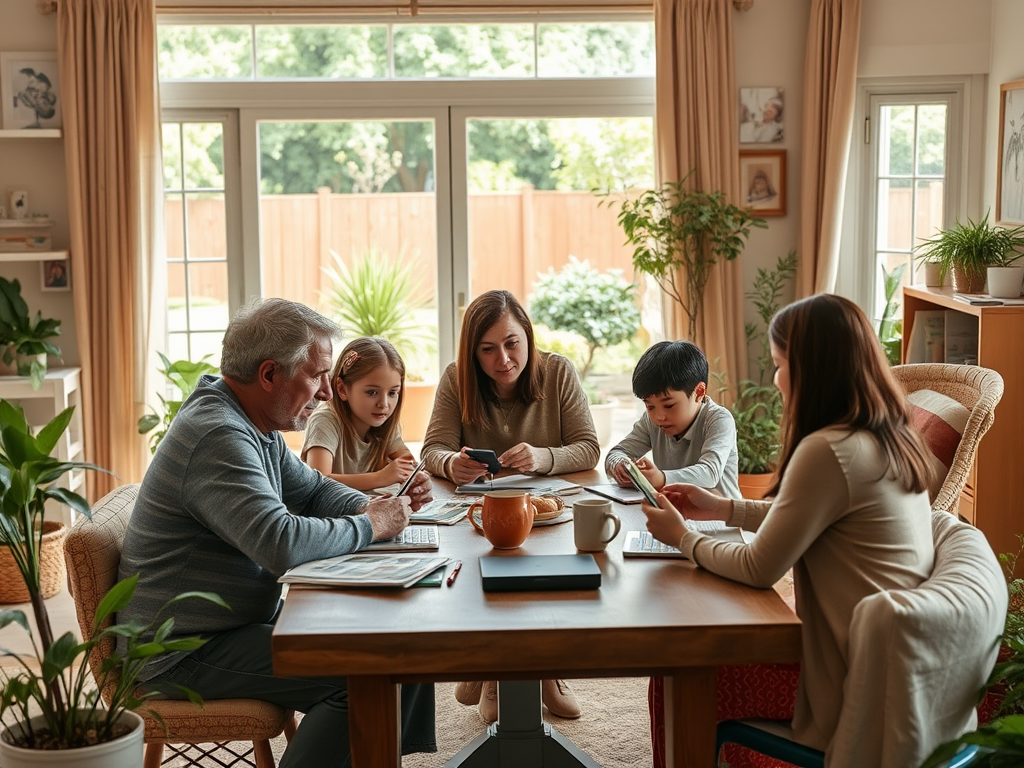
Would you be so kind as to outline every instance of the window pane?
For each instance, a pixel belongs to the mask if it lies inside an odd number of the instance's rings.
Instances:
[[[190,324],[194,332],[198,330],[217,330],[222,332],[227,326],[229,321],[227,275],[227,262],[200,262],[189,264]]]
[[[193,193],[186,196],[188,208],[188,257],[190,261],[205,259],[225,259],[227,255],[226,240],[225,202],[223,193]]]
[[[944,175],[945,169],[946,105],[921,105],[918,109],[918,142],[917,147],[918,175]]]
[[[878,213],[877,217],[878,249],[883,250],[895,249],[908,250],[912,247],[912,205],[911,180],[899,179],[892,180],[880,179],[878,193]]]
[[[922,239],[930,238],[943,228],[945,203],[944,196],[944,183],[940,180],[918,180],[915,187],[916,201],[914,243],[917,244]]]
[[[626,75],[653,76],[655,49],[653,23],[629,23],[613,24],[539,24],[538,75],[542,77],[588,77]]]
[[[182,260],[185,256],[184,246],[185,236],[182,195],[178,193],[165,196],[165,224],[166,258],[170,260]]]
[[[213,188],[224,189],[223,154],[223,126],[219,123],[187,123],[182,126],[184,142],[184,176],[187,189]]]
[[[159,50],[158,57],[160,78],[165,80],[188,79],[230,79],[249,78],[253,76],[252,63],[251,27],[247,25],[229,26],[183,25],[159,25],[157,30]]]
[[[170,332],[178,332],[187,331],[188,327],[185,274],[185,266],[182,262],[167,263],[167,294],[168,328]]]
[[[210,355],[206,362],[219,368],[221,355],[221,345],[224,333],[222,330],[216,332],[196,333],[190,334],[190,354],[189,359],[193,361],[199,361],[206,355]]]
[[[878,173],[883,176],[890,175],[910,175],[913,171],[913,150],[915,107],[911,105],[900,105],[898,106],[882,106],[881,111],[882,118],[881,133],[883,140]]]
[[[257,76],[263,78],[382,78],[388,75],[387,27],[381,26],[332,25],[309,26],[256,26]]]
[[[529,77],[534,75],[534,34],[532,25],[408,25],[395,25],[393,34],[396,77],[422,78],[443,77]]]
[[[364,335],[382,335],[390,339],[405,361],[409,380],[438,376],[437,329],[437,228],[433,173],[434,124],[430,121],[396,121],[266,122],[259,125],[261,168],[261,265],[264,295],[291,299],[317,308],[342,323],[348,338]],[[373,302],[396,288],[404,295],[395,307]],[[396,321],[381,324],[381,319],[390,314]]]
[[[188,335],[184,333],[170,333],[168,337],[168,348],[166,354],[171,361],[190,359],[188,343]]]
[[[182,181],[182,163],[180,141],[181,143],[181,125],[176,123],[164,123],[162,132],[163,150],[163,161],[164,183],[165,189],[181,189]]]

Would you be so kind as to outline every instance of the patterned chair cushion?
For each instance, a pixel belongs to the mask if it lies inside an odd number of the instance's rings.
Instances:
[[[922,434],[934,459],[933,463],[934,475],[929,488],[929,497],[934,500],[953,463],[955,454],[968,420],[970,413],[966,407],[952,398],[933,390],[923,389],[912,392],[908,396],[911,406],[911,422]]]

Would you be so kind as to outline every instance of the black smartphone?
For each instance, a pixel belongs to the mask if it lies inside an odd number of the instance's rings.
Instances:
[[[467,449],[466,454],[469,458],[487,465],[489,473],[493,475],[501,471],[502,466],[496,454],[493,450],[481,449]]]
[[[407,494],[408,491],[415,479],[417,474],[425,467],[425,460],[421,459],[410,475],[402,485],[396,494],[396,497]]]

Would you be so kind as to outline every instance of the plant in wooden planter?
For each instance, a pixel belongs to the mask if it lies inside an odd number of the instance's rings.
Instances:
[[[137,575],[116,584],[98,604],[94,636],[81,643],[71,631],[55,638],[39,581],[44,532],[42,521],[47,500],[66,504],[88,518],[92,514],[87,500],[57,483],[70,471],[103,470],[92,464],[59,460],[50,456],[71,420],[73,408],[67,408],[33,435],[20,408],[0,398],[0,542],[10,549],[28,593],[39,637],[33,637],[34,661],[6,651],[20,666],[5,668],[0,675],[0,761],[5,767],[43,762],[27,755],[42,750],[76,750],[122,739],[139,755],[134,764],[142,764],[142,720],[129,711],[142,706],[149,695],[136,692],[137,678],[148,660],[167,652],[192,650],[206,642],[200,638],[167,639],[173,627],[173,620],[103,626],[129,603],[134,593]],[[103,667],[105,677],[96,681],[99,689],[108,688],[110,705],[103,707],[97,687],[89,682],[89,665],[85,662],[93,648],[108,638],[122,637],[126,651],[109,655]],[[29,622],[23,610],[0,610],[0,629],[15,623],[31,633]],[[197,597],[225,605],[218,596],[205,593],[191,593],[174,598]],[[68,765],[84,762],[72,756]],[[112,758],[103,765],[116,765]]]
[[[1024,225],[1010,229],[989,224],[989,213],[978,223],[968,219],[966,224],[957,221],[955,225],[918,244],[915,249],[918,258],[939,263],[941,280],[948,274],[952,274],[953,289],[960,293],[979,293],[984,292],[988,266],[1002,266],[1011,255],[1024,249]]]

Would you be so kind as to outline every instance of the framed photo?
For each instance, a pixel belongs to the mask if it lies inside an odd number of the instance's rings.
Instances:
[[[70,291],[70,272],[68,260],[63,259],[61,260],[45,260],[40,262],[41,286],[41,291]]]
[[[753,87],[740,89],[740,107],[739,112],[740,126],[739,143],[772,143],[781,142],[784,136],[783,125],[783,87]]]
[[[741,190],[746,206],[761,217],[780,216],[786,215],[786,150],[740,150],[740,168]]]
[[[1001,84],[1000,89],[1000,99],[997,182],[995,204],[995,218],[997,223],[1024,224],[1024,79]]]
[[[0,96],[2,100],[2,128],[7,129],[53,129],[62,127],[60,93],[56,52],[25,53],[17,52],[0,53]]]

